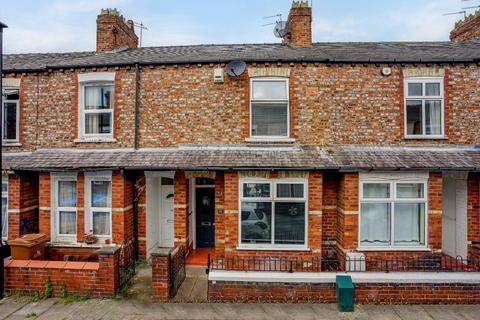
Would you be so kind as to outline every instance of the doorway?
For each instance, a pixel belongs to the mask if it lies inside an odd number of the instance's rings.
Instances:
[[[468,173],[460,172],[443,172],[443,190],[442,201],[443,205],[442,224],[442,251],[446,254],[453,257],[461,256],[466,259],[467,255],[467,179]]]
[[[214,179],[196,178],[195,185],[195,208],[196,248],[215,248],[215,194]]]
[[[150,257],[150,253],[157,247],[173,247],[174,241],[174,190],[173,181],[174,172],[145,172],[146,180],[146,244],[147,258]]]

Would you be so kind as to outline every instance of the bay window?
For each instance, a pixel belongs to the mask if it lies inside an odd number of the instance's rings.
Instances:
[[[240,247],[251,248],[263,247],[268,248],[304,248],[307,244],[306,234],[307,226],[307,184],[306,180],[300,179],[247,179],[240,181],[240,215],[239,219],[240,239]]]
[[[408,78],[405,82],[405,133],[406,137],[415,138],[441,138],[444,134],[444,93],[443,78]]]
[[[19,92],[16,88],[15,90],[5,90],[2,95],[2,134],[2,140],[5,142],[19,142]]]
[[[8,237],[8,175],[3,174],[2,177],[2,209],[1,213],[2,225],[2,237],[5,241]]]
[[[359,236],[360,247],[367,248],[371,248],[380,247],[384,248],[395,247],[401,248],[420,247],[426,247],[426,241],[427,181],[411,180],[363,180],[360,184],[360,227]]]
[[[54,221],[54,225],[53,229],[55,233],[52,238],[57,241],[65,241],[76,242],[77,236],[77,178],[76,174],[52,174],[53,201]]]
[[[289,138],[289,91],[288,93],[289,84],[288,79],[276,78],[256,78],[251,80],[250,101],[250,136],[253,138]]]
[[[103,173],[101,174],[93,173],[86,175],[86,188],[87,214],[88,220],[86,224],[87,232],[91,230],[93,234],[100,238],[105,238],[110,239],[112,234],[112,210],[111,199],[112,197],[111,192],[111,173]]]

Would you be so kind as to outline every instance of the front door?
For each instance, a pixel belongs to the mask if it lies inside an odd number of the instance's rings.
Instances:
[[[212,248],[216,245],[214,243],[215,235],[214,219],[215,197],[215,188],[196,188],[196,243],[197,247],[202,248]]]
[[[442,246],[443,252],[453,257],[460,256],[466,259],[467,253],[467,175],[460,173],[452,172],[452,173],[443,173],[443,197],[442,201],[443,205],[442,228]]]
[[[166,178],[162,178],[162,183],[160,187],[160,208],[161,212],[160,231],[160,238],[159,247],[173,247],[174,241],[174,194],[173,179]]]

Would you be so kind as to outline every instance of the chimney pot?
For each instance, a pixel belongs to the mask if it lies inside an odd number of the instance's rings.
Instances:
[[[312,11],[309,5],[308,0],[294,0],[288,17],[288,32],[284,39],[284,43],[289,44],[295,46],[312,46]]]

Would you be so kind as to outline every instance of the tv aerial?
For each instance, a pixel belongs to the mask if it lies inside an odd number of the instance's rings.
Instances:
[[[229,62],[226,66],[226,73],[231,77],[239,78],[245,71],[246,69],[246,65],[245,61],[237,60],[236,60]]]
[[[276,21],[271,23],[264,24],[263,26],[266,26],[275,25],[273,32],[276,38],[281,38],[285,37],[288,31],[288,25],[287,21],[282,20],[282,15],[280,14],[276,14],[278,15],[275,15],[264,17],[264,19],[276,18]]]
[[[461,10],[463,11],[453,12],[442,14],[445,16],[452,15],[456,15],[463,14],[464,18],[468,17],[467,16],[467,11],[465,10]]]

